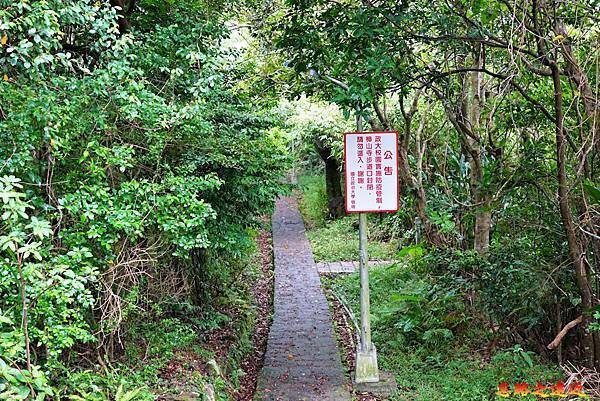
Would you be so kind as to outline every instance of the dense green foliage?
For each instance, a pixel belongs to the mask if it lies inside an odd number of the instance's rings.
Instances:
[[[491,379],[503,375],[511,358],[522,357],[511,380],[533,374],[530,351],[545,359],[600,367],[600,309],[598,269],[600,258],[600,150],[598,1],[584,0],[305,1],[157,0],[0,0],[0,398],[9,400],[66,398],[95,400],[153,398],[171,364],[187,359],[180,354],[190,349],[205,365],[191,382],[200,387],[210,381],[223,401],[231,397],[241,375],[237,362],[247,350],[254,312],[248,283],[256,279],[250,257],[260,216],[270,212],[275,196],[285,190],[282,178],[293,164],[312,175],[324,173],[325,181],[303,177],[301,208],[313,230],[309,233],[318,260],[354,260],[357,230],[352,217],[343,217],[341,131],[353,130],[356,116],[371,130],[398,130],[402,209],[396,213],[369,219],[371,258],[412,258],[410,264],[379,270],[374,276],[375,338],[385,352],[384,364],[413,381],[429,367],[449,381],[442,386],[431,386],[432,372],[416,391],[421,399],[449,399],[449,392],[486,398]],[[473,372],[478,364],[461,345],[467,341],[486,350],[492,361],[467,381],[448,379],[460,369]],[[229,327],[237,345],[215,356],[203,333]],[[340,282],[338,290],[355,302],[356,279],[352,276]],[[563,326],[576,322],[556,347],[547,347]],[[474,393],[459,392],[459,387],[482,378]],[[401,368],[405,361],[423,368],[410,374]],[[229,372],[221,375],[218,358]]]
[[[597,199],[600,157],[598,93],[598,2],[476,0],[375,2],[285,0],[264,9],[271,12],[262,37],[264,44],[278,49],[282,62],[297,74],[285,88],[292,93],[309,93],[315,102],[334,102],[349,116],[358,107],[368,130],[398,130],[402,203],[399,213],[370,221],[383,236],[400,240],[400,253],[425,253],[423,274],[440,277],[448,290],[461,283],[462,296],[474,291],[478,296],[471,300],[484,321],[497,328],[499,337],[514,341],[558,361],[577,360],[589,366],[600,366],[598,270],[600,211]],[[582,322],[568,332],[557,349],[546,349],[564,325],[580,317]]]
[[[379,361],[382,369],[395,372],[400,390],[391,400],[435,400],[464,401],[501,399],[494,396],[498,383],[503,381],[512,382],[552,381],[562,378],[558,370],[540,363],[540,358],[532,352],[526,351],[518,344],[497,350],[494,354],[484,354],[486,344],[494,335],[476,324],[478,317],[473,315],[474,308],[468,311],[459,289],[460,285],[449,286],[447,282],[436,277],[427,277],[414,272],[414,266],[404,263],[371,268],[371,287],[373,338],[378,348]],[[327,284],[358,316],[359,310],[359,281],[356,273],[339,279],[327,280]]]
[[[255,71],[248,52],[230,40],[228,4],[197,1],[155,2],[53,1],[1,1],[0,14],[0,128],[0,327],[0,398],[11,400],[78,395],[86,399],[114,399],[117,387],[95,390],[90,382],[79,387],[78,368],[91,368],[89,359],[109,362],[120,356],[142,331],[181,331],[181,340],[157,340],[178,347],[190,342],[204,329],[177,323],[182,316],[208,314],[214,306],[237,299],[234,283],[246,268],[248,255],[253,248],[251,228],[257,226],[257,216],[270,211],[274,197],[283,189],[279,181],[288,165],[284,140],[275,126],[279,123],[266,98],[257,98],[244,82]],[[88,361],[79,359],[75,349],[88,350]],[[151,337],[148,350],[150,356],[165,352],[153,348]],[[121,399],[129,399],[121,388]]]
[[[321,165],[315,148],[315,143],[331,149],[331,157],[340,161],[343,157],[343,144],[341,140],[343,132],[353,130],[353,123],[343,117],[340,108],[333,104],[321,103],[303,97],[294,101],[282,101],[280,108],[286,117],[286,131],[290,138],[290,142],[295,143],[294,155],[298,162],[300,170],[309,170]]]

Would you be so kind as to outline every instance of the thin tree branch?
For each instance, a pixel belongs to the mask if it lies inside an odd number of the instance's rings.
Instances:
[[[579,324],[583,321],[583,316],[581,315],[567,324],[558,334],[552,342],[547,345],[547,348],[551,350],[556,348],[561,342],[565,335],[574,327]]]

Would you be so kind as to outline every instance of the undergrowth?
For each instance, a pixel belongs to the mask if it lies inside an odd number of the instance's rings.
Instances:
[[[358,228],[356,228],[357,216],[348,216],[337,220],[329,222],[327,226],[321,228],[317,228],[307,231],[307,236],[311,244],[313,253],[316,261],[330,262],[339,261],[347,261],[358,260],[358,250],[359,244],[358,235]],[[394,241],[388,242],[373,241],[370,237],[367,246],[369,259],[386,260],[396,259],[397,254],[397,246]]]
[[[419,277],[408,262],[393,265],[370,268],[371,311],[373,340],[378,350],[380,368],[394,373],[400,390],[391,400],[396,401],[483,401],[494,400],[498,384],[505,381],[509,383],[527,382],[534,386],[537,382],[554,383],[562,377],[557,368],[545,364],[539,356],[518,344],[495,350],[487,349],[492,335],[477,315],[467,307],[461,294],[441,286],[432,279]],[[355,316],[360,314],[359,298],[360,286],[358,273],[323,280],[326,286],[349,306]]]
[[[299,208],[304,220],[305,225],[310,229],[315,228],[322,228],[326,226],[327,222],[327,198],[325,184],[325,178],[321,175],[305,175],[298,175],[299,203]]]
[[[76,390],[77,396],[70,395],[73,400],[101,401],[112,399],[119,401],[153,400],[173,394],[182,394],[190,400],[204,399],[207,391],[214,392],[214,401],[229,401],[234,399],[244,373],[240,365],[245,356],[253,351],[252,335],[257,314],[256,302],[250,290],[252,285],[260,278],[260,256],[256,251],[238,278],[213,305],[197,306],[182,300],[167,300],[162,304],[154,304],[152,310],[143,312],[122,336],[125,348],[113,363],[102,362],[87,369],[72,369],[63,375],[62,387],[71,394]]]
[[[298,177],[299,197],[299,207],[308,231],[307,236],[311,244],[315,260],[321,262],[350,261],[358,259],[358,220],[356,215],[351,215],[335,220],[327,220],[327,201],[323,176],[313,175],[302,175]],[[368,233],[369,238],[368,247],[368,254],[370,259],[389,260],[397,257],[398,245],[397,241],[380,241],[374,240],[378,235],[378,225],[370,222]],[[372,220],[377,218],[371,216]]]

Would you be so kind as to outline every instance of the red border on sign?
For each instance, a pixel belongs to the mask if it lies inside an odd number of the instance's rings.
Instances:
[[[345,210],[346,214],[369,212],[376,213],[393,213],[398,211],[400,207],[400,186],[399,177],[400,159],[398,139],[398,132],[394,131],[365,131],[361,132],[348,132],[344,133],[344,173],[345,181],[344,186],[345,194]],[[389,210],[356,210],[348,211],[348,204],[349,201],[347,192],[348,178],[348,172],[346,168],[347,164],[347,153],[346,148],[347,146],[346,139],[348,135],[364,135],[366,134],[391,134],[395,135],[397,163],[397,168],[398,190],[396,196],[396,208]]]

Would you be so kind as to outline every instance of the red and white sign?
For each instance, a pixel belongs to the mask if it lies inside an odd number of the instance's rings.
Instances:
[[[394,212],[399,209],[398,158],[398,134],[394,132],[354,132],[344,134],[345,183],[346,193],[346,212]]]

